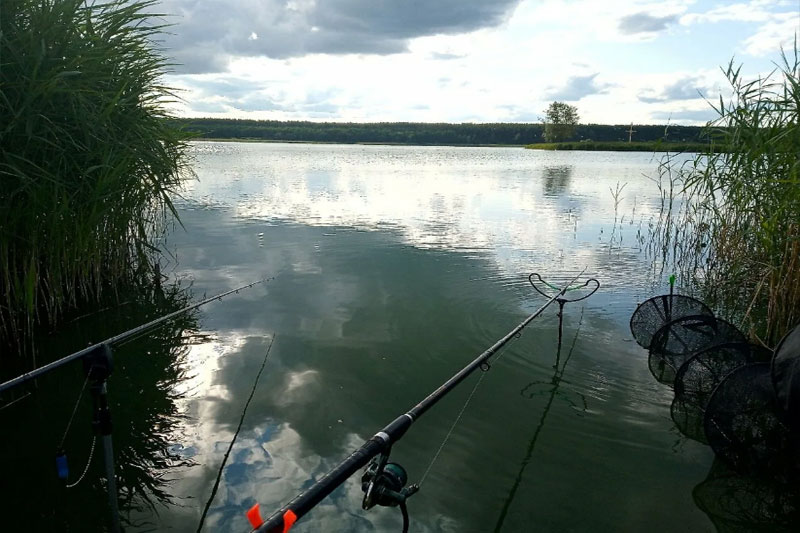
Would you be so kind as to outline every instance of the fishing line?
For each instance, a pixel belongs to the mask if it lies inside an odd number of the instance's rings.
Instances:
[[[417,485],[421,488],[435,462],[438,458],[460,420],[473,397],[485,376],[487,372],[482,372],[479,378],[476,382],[471,392],[467,398],[460,411],[451,426],[449,430],[430,462]]]
[[[32,395],[32,393],[30,392],[26,392],[25,394],[1,406],[0,407],[0,411],[1,411],[23,400]]]
[[[92,441],[88,458],[84,469],[82,473],[79,477],[74,483],[66,485],[66,488],[73,488],[77,486],[84,478],[88,472],[90,466],[92,461],[93,455],[95,449],[96,439],[98,436],[94,435]]]
[[[94,452],[96,441],[96,435],[93,435],[92,443],[90,449],[86,465],[77,480],[73,483],[68,483],[69,472],[67,456],[64,447],[65,441],[86,388],[88,382],[94,368],[92,365],[87,371],[84,381],[74,405],[67,424],[56,451],[56,464],[59,477],[64,480],[66,488],[74,488],[84,479],[90,467]]]
[[[61,439],[60,443],[58,447],[59,451],[63,451],[63,446],[66,438],[69,431],[75,415],[90,377],[91,373],[91,368],[86,372],[86,376],[85,378],[77,399],[75,403],[67,425]]]
[[[223,471],[231,451],[242,427],[248,407],[254,395],[261,375],[264,369],[270,352],[276,336],[273,332],[272,338],[267,350],[263,361],[257,374],[249,396],[245,404],[236,430],[225,454],[217,474],[216,480],[208,500],[206,504],[196,531],[199,533],[202,528],[206,517],[218,489]]]
[[[490,369],[492,365],[496,364],[504,354],[510,345],[505,346],[500,350],[495,358],[491,363],[485,363],[486,367],[481,367],[481,373],[472,390],[468,396],[460,411],[451,426],[448,432],[430,462],[417,485],[420,489],[433,466],[449,440],[454,430],[460,421],[468,406],[480,385]],[[514,338],[519,339],[521,334]]]

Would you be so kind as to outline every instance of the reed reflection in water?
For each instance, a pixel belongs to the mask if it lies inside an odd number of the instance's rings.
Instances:
[[[69,483],[76,482],[87,464],[93,435],[91,402],[82,367],[80,360],[55,371],[26,386],[32,395],[0,411],[0,423],[6,430],[0,444],[0,461],[4,473],[1,506],[4,510],[4,525],[10,531],[53,529],[99,531],[108,526],[108,515],[102,447],[99,438],[85,476],[77,486],[68,489],[56,476],[54,456],[62,439],[70,467]],[[185,394],[180,387],[190,374],[184,358],[191,345],[207,342],[208,336],[197,332],[197,314],[191,312],[171,319],[147,334],[116,347],[113,353],[114,371],[108,381],[109,401],[112,418],[116,476],[123,526],[141,530],[157,526],[153,519],[159,511],[177,503],[169,491],[170,481],[180,469],[193,465],[191,456],[180,451],[178,433],[186,418],[181,404]],[[53,336],[40,335],[37,346],[40,361],[55,360],[82,347],[88,341],[96,342],[184,307],[189,303],[191,291],[178,284],[163,286],[156,284],[118,292],[119,300],[110,301],[101,313],[76,318]],[[68,421],[77,401],[77,406],[71,426]],[[150,517],[144,520],[134,519],[136,515]]]

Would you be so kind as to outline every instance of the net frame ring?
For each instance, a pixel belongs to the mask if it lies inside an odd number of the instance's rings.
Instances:
[[[649,347],[648,366],[655,379],[661,383],[673,385],[680,367],[689,359],[701,351],[728,343],[745,343],[747,340],[744,334],[736,326],[725,320],[706,315],[687,315],[673,320],[663,325],[653,336]],[[683,349],[679,351],[669,349],[670,343],[683,345]],[[686,334],[690,335],[687,339],[681,337]],[[697,335],[695,339],[690,336]]]
[[[719,458],[715,458],[706,478],[692,489],[692,498],[696,506],[705,513],[714,524],[718,524],[722,531],[773,531],[788,532],[797,530],[797,506],[796,502],[800,501],[800,487],[794,487],[768,480],[739,475]]]
[[[704,417],[709,398],[719,384],[733,371],[749,363],[769,361],[772,354],[771,350],[749,343],[732,342],[713,346],[700,350],[682,364],[676,373],[673,384],[674,397],[670,407],[670,415],[675,425],[682,434],[704,444],[708,444],[704,428]]]
[[[761,362],[747,364],[731,372],[717,387],[709,399],[704,417],[704,429],[706,437],[715,455],[724,461],[737,472],[757,477],[774,479],[784,482],[795,482],[800,474],[800,454],[795,437],[785,423],[777,400],[772,391],[770,363]]]
[[[776,400],[786,419],[800,440],[800,323],[783,336],[776,347],[770,365],[770,377]]]
[[[595,285],[589,293],[579,298],[569,299],[562,296],[558,298],[559,303],[568,303],[581,301],[590,297],[600,288],[600,282],[595,278],[589,278],[582,284],[566,288],[565,293],[571,291],[586,288],[592,281]],[[552,298],[556,296],[556,294],[548,294],[540,289],[536,284],[537,280],[541,284],[546,286],[551,289],[559,292],[562,289],[554,286],[543,279],[537,272],[533,272],[528,276],[528,280],[532,287],[541,295],[547,298]],[[534,280],[534,275],[538,279]]]
[[[684,386],[686,374],[691,372],[698,365],[708,368],[714,362],[715,358],[723,359],[727,367],[736,366],[728,371],[719,379],[714,381],[712,387],[707,391],[709,396],[720,382],[732,371],[747,364],[759,362],[769,362],[772,357],[772,350],[747,342],[730,342],[711,346],[700,350],[690,357],[678,368],[674,385],[674,392],[676,397],[683,396],[687,390]],[[718,371],[722,364],[716,368],[708,370],[714,372]],[[724,352],[724,355],[716,356],[718,352]],[[740,362],[737,366],[737,358]]]
[[[666,294],[652,297],[639,304],[632,315],[628,325],[635,340],[642,348],[649,349],[653,338],[659,329],[674,319],[692,315],[701,315],[714,316],[713,311],[703,302],[693,297],[677,294]],[[676,307],[682,310],[678,315],[674,315]],[[684,305],[676,305],[682,302]]]

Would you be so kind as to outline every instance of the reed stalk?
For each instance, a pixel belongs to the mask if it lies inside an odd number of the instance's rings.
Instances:
[[[800,187],[800,128],[798,124],[798,105],[800,101],[800,55],[795,44],[793,55],[782,53],[781,62],[769,76],[748,81],[743,78],[740,67],[730,63],[725,71],[733,96],[714,105],[719,118],[708,126],[708,133],[715,143],[727,147],[724,152],[707,151],[678,169],[669,160],[663,165],[661,175],[662,215],[651,228],[651,249],[682,275],[683,282],[698,289],[701,295],[726,316],[739,322],[755,339],[770,347],[800,320]]]
[[[156,241],[176,214],[171,199],[186,174],[186,135],[170,124],[165,106],[176,98],[162,80],[169,67],[156,42],[164,27],[152,13],[153,1],[2,0],[0,8],[0,221],[0,338],[20,345],[36,323],[50,324],[79,303],[97,300],[104,291],[144,278],[152,280],[158,255]]]

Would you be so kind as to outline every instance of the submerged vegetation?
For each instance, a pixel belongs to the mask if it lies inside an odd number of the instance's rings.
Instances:
[[[186,137],[167,118],[164,106],[174,95],[160,81],[168,65],[153,43],[164,27],[152,24],[151,1],[94,3],[81,0],[7,0],[0,3],[0,74],[0,220],[0,285],[0,338],[19,345],[35,323],[51,323],[67,310],[84,301],[95,301],[102,293],[138,279],[152,280],[157,273],[155,238],[164,231],[174,210],[169,196],[179,187],[185,166]]]
[[[740,68],[730,64],[726,71],[733,97],[714,106],[720,118],[709,126],[712,139],[728,148],[724,153],[702,154],[688,164],[676,168],[669,159],[663,163],[661,181],[664,209],[653,229],[657,249],[683,276],[684,282],[695,286],[709,302],[744,326],[752,337],[772,347],[782,335],[800,321],[800,150],[800,126],[798,122],[798,105],[800,101],[800,58],[796,46],[793,56],[783,55],[781,64],[770,76],[750,81],[743,80]]]

